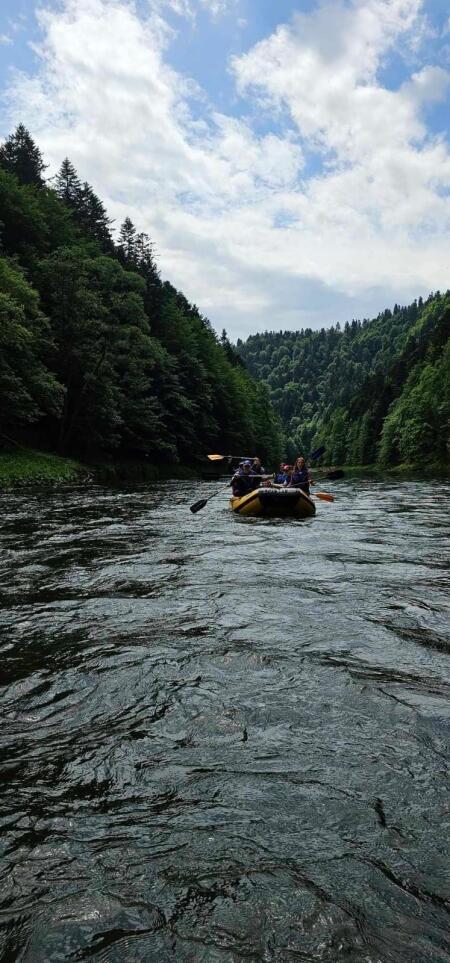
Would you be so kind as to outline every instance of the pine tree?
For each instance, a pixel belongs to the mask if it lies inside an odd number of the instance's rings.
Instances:
[[[155,251],[154,246],[148,235],[144,233],[139,233],[136,238],[135,251],[137,269],[146,282],[146,291],[144,297],[145,308],[151,323],[153,333],[157,333],[160,324],[163,295],[162,284],[156,262]]]
[[[137,259],[137,244],[136,229],[130,218],[126,217],[121,227],[118,248],[120,258],[123,264],[128,267],[135,267]]]
[[[39,188],[44,187],[43,173],[46,168],[40,151],[28,131],[23,124],[19,124],[14,134],[10,135],[0,149],[0,164],[7,172],[15,175],[22,184],[33,185]]]
[[[109,227],[112,222],[108,217],[105,207],[88,183],[84,182],[80,190],[77,214],[77,218],[80,224],[88,234],[97,240],[104,251],[112,251],[113,246]]]
[[[68,158],[64,158],[59,171],[55,178],[55,190],[58,195],[73,211],[77,211],[80,203],[81,183],[74,167]]]

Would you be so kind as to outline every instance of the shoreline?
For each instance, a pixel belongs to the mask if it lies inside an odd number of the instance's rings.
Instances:
[[[198,480],[202,478],[204,469],[202,465],[178,465],[174,464],[158,465],[149,462],[128,460],[82,462],[74,458],[22,447],[15,450],[0,451],[0,491],[8,491],[20,489],[44,487],[54,487],[77,484],[95,484],[114,485],[124,483],[147,483],[180,479]],[[429,466],[425,469],[409,464],[387,467],[375,465],[342,466],[346,475],[395,477],[402,476],[441,477],[448,478],[450,474],[450,466],[442,465]],[[331,470],[330,466],[317,469],[317,479]],[[211,474],[211,481],[221,479]]]
[[[52,453],[23,447],[0,452],[0,492],[43,487],[55,487],[78,484],[99,484],[112,485],[129,482],[154,482],[173,479],[196,479],[200,477],[200,467],[177,465],[156,465],[142,461],[103,461],[82,462],[75,458],[62,456]]]

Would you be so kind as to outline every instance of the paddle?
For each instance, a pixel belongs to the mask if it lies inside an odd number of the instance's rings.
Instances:
[[[309,457],[307,460],[312,461],[316,460],[322,456],[325,452],[326,448],[323,446],[314,451]]]
[[[200,511],[207,503],[211,499],[221,492],[225,491],[225,490],[231,486],[229,481],[227,485],[221,488],[205,499],[200,500],[190,506],[190,510],[192,513],[196,513]]]
[[[216,454],[208,454],[207,457],[209,460],[214,461],[230,459],[239,459],[246,460],[244,459],[252,460],[252,456],[239,456]],[[317,460],[319,458],[323,455],[325,451],[325,447],[320,447],[313,452],[309,457],[309,461]]]
[[[229,481],[227,485],[221,488],[205,499],[202,499],[190,506],[190,510],[192,513],[196,513],[200,511],[206,505],[209,500],[225,490],[230,487],[232,481]],[[265,479],[274,477],[271,475],[264,475],[262,476],[257,475],[249,477],[252,477],[258,478],[258,480]]]
[[[331,470],[324,476],[328,480],[337,480],[345,476],[344,470]],[[323,446],[313,452],[310,456],[308,460],[311,461],[316,460],[322,456],[325,452],[325,447]]]
[[[248,456],[234,456],[230,455],[212,454],[207,454],[207,458],[212,461],[224,460],[229,459],[229,460],[236,459],[240,459],[244,460],[248,458],[248,460],[253,460]]]
[[[335,498],[331,493],[321,492],[315,492],[310,494],[319,499],[330,502],[334,502]]]

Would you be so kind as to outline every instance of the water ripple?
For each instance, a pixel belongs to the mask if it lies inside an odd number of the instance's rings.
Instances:
[[[340,963],[449,963],[449,643],[447,485],[411,481],[380,483],[368,478],[337,483],[335,504],[319,503],[316,518],[304,521],[234,519],[220,496],[193,517],[188,504],[215,491],[212,483],[174,483],[117,491],[100,488],[4,495],[0,541],[1,764],[0,821],[1,834],[0,959],[29,963],[75,960],[235,963],[242,960]]]

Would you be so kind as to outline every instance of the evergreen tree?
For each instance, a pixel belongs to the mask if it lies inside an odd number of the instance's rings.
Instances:
[[[112,221],[108,218],[105,207],[87,182],[81,184],[76,171],[70,160],[66,157],[55,179],[55,189],[59,197],[70,209],[77,224],[83,232],[97,241],[103,251],[113,252],[113,244],[110,229]]]
[[[43,161],[41,153],[28,131],[23,124],[19,124],[14,134],[10,135],[0,149],[0,166],[9,173],[15,175],[22,184],[29,185],[42,188],[44,183],[43,176],[46,166]]]
[[[47,366],[52,356],[52,346],[48,321],[40,311],[38,295],[31,287],[19,270],[0,257],[0,435],[13,434],[22,426],[36,422],[41,417],[48,414],[56,415],[60,411],[63,399],[63,389]]]
[[[118,248],[119,256],[123,264],[128,267],[137,267],[138,263],[138,243],[135,226],[129,217],[126,217],[121,227]]]
[[[78,222],[87,234],[97,241],[103,251],[113,252],[113,244],[110,231],[110,227],[112,220],[108,218],[106,210],[103,204],[88,183],[84,182],[80,190],[78,206],[76,218]]]
[[[74,167],[68,158],[64,158],[59,171],[54,180],[55,189],[58,196],[73,212],[77,212],[80,205],[81,183]]]
[[[162,284],[156,261],[154,246],[147,234],[141,233],[136,236],[136,267],[140,274],[145,279],[146,289],[144,297],[145,308],[151,323],[152,332],[158,335],[158,323],[161,318],[161,314],[163,299]]]

